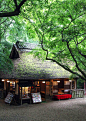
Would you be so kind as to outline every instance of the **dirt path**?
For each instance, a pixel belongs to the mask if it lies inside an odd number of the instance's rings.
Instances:
[[[1,99],[0,102],[0,121],[86,121],[86,98],[76,98],[78,99],[73,99],[57,101],[52,101],[44,103],[38,104],[26,104],[28,103],[21,105],[23,106],[12,106],[12,105],[10,106],[9,104],[5,104]]]

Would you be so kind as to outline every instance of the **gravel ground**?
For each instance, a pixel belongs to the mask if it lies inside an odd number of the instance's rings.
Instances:
[[[21,106],[15,106],[7,104],[4,103],[2,99],[0,99],[0,121],[86,121],[86,97],[82,98],[70,99],[58,101],[49,101],[44,103],[38,104],[28,104],[26,103]]]

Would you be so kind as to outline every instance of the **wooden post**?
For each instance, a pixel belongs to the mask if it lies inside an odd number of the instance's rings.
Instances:
[[[71,90],[72,88],[72,80],[71,82]]]
[[[22,104],[22,86],[21,88],[21,106]]]
[[[6,96],[6,80],[4,80],[4,99]]]
[[[84,89],[83,92],[83,96],[82,96],[84,99]]]
[[[75,89],[77,89],[77,78],[75,81]]]
[[[45,82],[45,102],[46,100],[46,80]]]
[[[4,80],[4,90],[6,90],[6,80]]]
[[[19,82],[17,81],[15,81],[15,94],[18,95],[18,88],[19,88],[17,83]]]
[[[54,79],[50,80],[50,95],[52,99],[53,93],[53,80]]]

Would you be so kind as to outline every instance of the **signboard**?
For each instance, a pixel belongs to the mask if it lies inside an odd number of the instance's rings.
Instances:
[[[10,104],[14,96],[12,93],[8,92],[8,94],[5,99],[5,102]]]
[[[32,97],[32,99],[33,103],[37,103],[42,102],[40,92],[36,93],[31,93]]]

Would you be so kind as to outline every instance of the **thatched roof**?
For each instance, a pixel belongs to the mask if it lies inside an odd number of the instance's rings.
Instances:
[[[24,45],[24,46],[19,45],[19,43],[15,43],[17,44],[14,44],[10,55],[10,59],[11,57],[14,65],[14,68],[12,72],[11,73],[10,75],[9,73],[3,74],[3,71],[1,74],[1,78],[9,78],[24,79],[49,79],[64,78],[69,78],[70,74],[69,72],[65,70],[61,67],[55,63],[48,60],[45,60],[43,63],[43,61],[38,59],[37,56],[35,59],[33,55],[28,54],[26,53],[30,51],[37,46],[37,44],[29,43],[26,44],[27,46]]]

